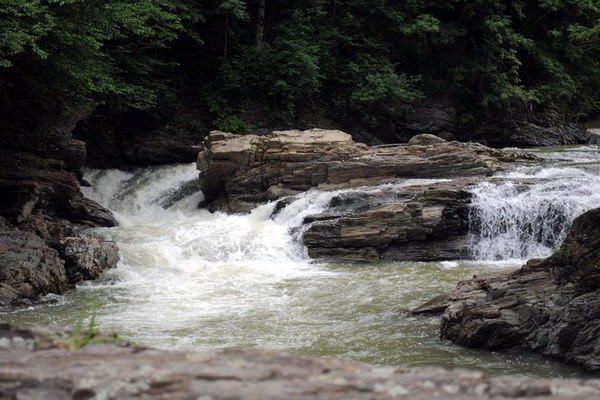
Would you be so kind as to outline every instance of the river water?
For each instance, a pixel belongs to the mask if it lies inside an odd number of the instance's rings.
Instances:
[[[519,267],[527,258],[547,256],[559,245],[573,219],[587,209],[600,206],[600,155],[597,147],[541,149],[537,154],[548,161],[542,166],[519,167],[473,189],[475,198],[472,209],[472,253],[477,261],[452,261],[432,263],[385,263],[370,265],[311,263],[295,233],[304,216],[324,210],[333,193],[310,191],[272,219],[273,204],[262,205],[248,215],[228,215],[196,209],[202,193],[190,193],[190,183],[198,179],[194,164],[157,167],[128,172],[113,170],[88,172],[85,178],[93,184],[84,193],[113,211],[121,226],[97,231],[98,235],[117,241],[121,254],[120,265],[97,281],[80,284],[76,291],[56,298],[56,303],[7,313],[0,318],[19,324],[71,326],[79,319],[87,319],[96,305],[99,331],[116,333],[138,344],[168,349],[209,349],[235,346],[284,349],[293,354],[326,357],[398,366],[433,366],[475,368],[498,374],[512,373],[535,376],[577,376],[582,372],[529,354],[493,353],[461,348],[439,338],[439,317],[411,316],[407,310],[453,288],[456,283],[475,274]],[[398,186],[416,182],[399,181]]]

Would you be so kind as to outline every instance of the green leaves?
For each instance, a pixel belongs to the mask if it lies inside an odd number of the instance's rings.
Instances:
[[[246,9],[246,3],[242,0],[222,0],[218,6],[222,13],[229,14],[235,18],[239,20],[247,20],[249,17],[248,13]]]
[[[340,120],[355,114],[372,126],[407,109],[422,97],[440,93],[462,99],[464,111],[477,116],[495,110],[506,111],[525,106],[559,104],[584,114],[599,110],[600,74],[600,7],[595,0],[336,0],[312,0],[266,1],[264,43],[256,47],[257,1],[231,0],[0,0],[0,81],[17,76],[41,103],[70,107],[109,102],[123,108],[150,109],[157,113],[171,107],[178,96],[206,108],[215,124],[239,130],[248,129],[238,116],[243,107],[275,110],[292,120],[298,110],[309,105],[329,110]],[[227,113],[213,113],[208,99],[217,99],[228,108]]]
[[[370,125],[375,126],[387,115],[394,115],[406,110],[410,104],[421,97],[421,93],[415,89],[416,78],[410,79],[404,74],[398,74],[389,66],[385,66],[378,72],[368,73],[355,89],[352,93],[351,98],[352,107],[362,115],[363,120]]]
[[[189,25],[203,20],[193,1],[175,0],[0,0],[0,67],[9,68],[19,64],[23,79],[40,98],[63,105],[98,102],[108,97],[119,97],[122,103],[137,108],[147,108],[156,105],[157,98],[169,90],[161,76],[173,63],[157,51],[167,48],[185,32]],[[196,32],[190,30],[190,37],[199,40]]]

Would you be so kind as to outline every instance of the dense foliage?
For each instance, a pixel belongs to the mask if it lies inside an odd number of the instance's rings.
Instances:
[[[106,102],[124,108],[163,110],[185,101],[206,109],[215,123],[236,131],[249,128],[238,116],[239,110],[249,107],[272,110],[292,118],[300,108],[317,105],[328,109],[340,119],[356,114],[367,124],[375,125],[387,116],[397,114],[425,96],[450,95],[461,100],[466,117],[497,110],[532,109],[554,103],[582,115],[600,111],[600,5],[594,0],[141,0],[0,0],[0,95],[19,85],[38,102],[47,102],[63,107],[79,107]]]

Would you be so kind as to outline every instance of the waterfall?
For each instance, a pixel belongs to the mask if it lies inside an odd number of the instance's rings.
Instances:
[[[501,260],[538,258],[550,255],[561,243],[565,237],[571,224],[576,217],[587,210],[600,206],[600,176],[594,171],[570,167],[524,167],[498,177],[502,183],[485,182],[472,189],[473,199],[470,213],[472,237],[472,254],[476,260]]]
[[[98,306],[98,330],[104,332],[116,332],[137,344],[161,348],[210,349],[229,347],[281,348],[298,355],[331,357],[398,366],[441,365],[451,367],[478,366],[494,373],[524,373],[555,374],[555,366],[520,354],[513,359],[464,351],[439,340],[436,327],[440,322],[434,318],[416,318],[403,312],[453,288],[456,281],[502,268],[498,263],[453,261],[441,262],[383,262],[367,265],[311,263],[300,240],[302,223],[306,216],[320,213],[361,211],[365,208],[407,200],[401,186],[433,184],[441,180],[403,180],[379,186],[327,191],[314,189],[285,200],[288,206],[276,212],[277,202],[261,205],[246,215],[229,215],[196,208],[203,196],[198,189],[198,173],[194,164],[146,168],[132,171],[88,171],[85,178],[93,185],[82,189],[86,195],[112,210],[119,222],[117,227],[96,229],[97,234],[116,241],[122,257],[117,268],[106,272],[99,280],[83,283],[55,304],[28,308],[8,316],[10,321],[71,326],[79,319],[88,317],[91,309]],[[479,246],[481,259],[518,257],[535,253],[534,247],[546,253],[561,239],[569,223],[578,213],[599,203],[598,175],[578,169],[538,169],[520,169],[473,189],[475,203],[472,212],[474,248]],[[523,221],[524,216],[535,220],[533,211],[538,212],[543,223],[556,229],[542,229],[535,235],[509,237],[515,226],[538,226]],[[521,240],[531,244],[522,251],[515,251]]]

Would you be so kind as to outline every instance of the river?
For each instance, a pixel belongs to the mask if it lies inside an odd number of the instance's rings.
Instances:
[[[120,265],[97,281],[80,284],[77,289],[49,304],[13,311],[0,317],[16,324],[73,326],[78,319],[87,319],[96,305],[98,329],[104,332],[114,332],[138,344],[169,349],[206,349],[230,347],[251,347],[285,349],[292,354],[335,358],[406,367],[429,366],[476,368],[495,374],[517,374],[533,376],[579,376],[582,371],[528,354],[477,351],[461,348],[439,338],[439,317],[411,316],[406,310],[452,288],[460,280],[469,278],[474,274],[516,268],[529,258],[547,256],[559,245],[573,219],[587,209],[600,206],[600,153],[595,147],[539,149],[536,153],[547,160],[544,165],[523,167],[505,173],[472,189],[475,197],[471,211],[472,229],[471,251],[477,261],[460,260],[431,263],[329,264],[310,261],[296,233],[304,215],[324,210],[333,193],[310,191],[272,219],[273,203],[260,206],[247,215],[212,214],[197,207],[202,193],[188,193],[198,174],[194,165],[155,167],[126,172],[117,170],[88,171],[86,178],[93,186],[84,190],[86,195],[112,210],[121,226],[96,230],[96,234],[118,242],[121,254]],[[400,181],[395,185],[416,183]]]

